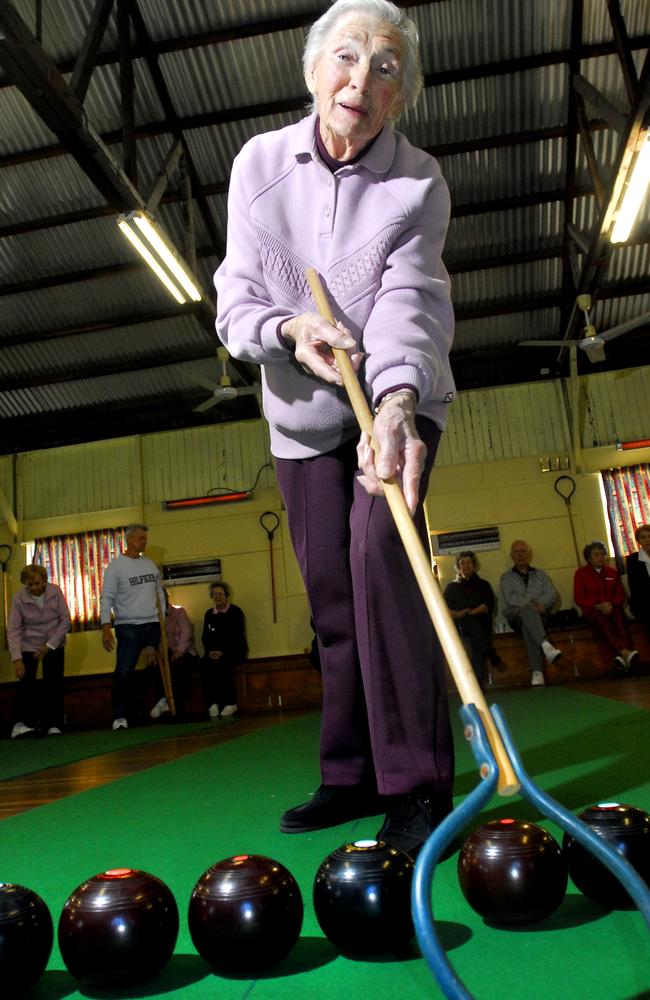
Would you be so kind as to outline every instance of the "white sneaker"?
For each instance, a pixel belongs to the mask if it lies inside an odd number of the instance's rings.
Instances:
[[[162,697],[150,711],[150,717],[153,719],[158,719],[164,713],[168,713],[170,709],[166,697]]]
[[[51,726],[47,731],[47,735],[61,735],[62,733],[61,729],[55,726]]]
[[[28,726],[22,722],[18,722],[14,724],[11,735],[12,739],[34,732],[34,729]]]
[[[627,668],[631,668],[632,666],[639,657],[640,653],[636,650],[632,650],[626,658]]]
[[[219,709],[216,703],[209,706],[208,712],[210,719],[214,719],[218,718],[219,714]]]
[[[121,729],[128,729],[128,724],[127,720],[123,717],[119,717],[114,720],[112,724],[112,729],[115,731]]]
[[[221,712],[221,718],[228,717],[233,715],[237,712],[238,708],[237,704],[232,704],[224,707]]]
[[[540,670],[533,670],[531,673],[531,686],[545,686],[545,680],[543,672]]]
[[[553,646],[548,640],[544,640],[541,645],[542,650],[549,664],[551,664],[558,660],[562,655],[562,651]]]

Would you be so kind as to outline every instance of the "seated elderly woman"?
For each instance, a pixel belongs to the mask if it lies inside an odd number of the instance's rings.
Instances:
[[[640,654],[633,648],[623,609],[626,599],[625,592],[618,572],[612,567],[606,565],[607,550],[602,542],[596,541],[585,546],[583,554],[587,564],[577,570],[574,576],[574,601],[581,611],[583,616],[590,624],[596,636],[614,658],[617,668],[626,674]]]
[[[469,646],[470,660],[479,683],[483,685],[487,679],[484,659],[488,658],[493,666],[499,667],[503,662],[492,646],[492,621],[495,599],[491,585],[478,575],[476,555],[471,551],[463,551],[456,557],[457,580],[446,585],[444,597],[461,636]]]
[[[642,524],[636,529],[635,537],[640,549],[635,553],[628,555],[626,563],[627,575],[630,592],[630,607],[633,615],[644,622],[650,635],[650,524]]]
[[[262,366],[263,410],[268,421],[275,469],[319,641],[324,690],[321,732],[321,785],[311,799],[285,811],[279,824],[285,833],[304,833],[383,813],[387,816],[376,838],[414,854],[452,806],[453,750],[443,659],[425,606],[382,493],[382,481],[397,476],[423,542],[428,539],[422,503],[454,387],[449,358],[454,326],[449,280],[441,257],[450,211],[448,190],[436,161],[393,127],[403,110],[415,103],[423,82],[416,25],[387,0],[336,0],[310,28],[303,59],[303,78],[313,100],[313,112],[293,125],[252,138],[234,160],[229,190],[227,253],[216,274],[218,335],[234,357]],[[348,350],[374,414],[373,436],[378,456],[358,429],[332,349]],[[336,319],[335,326],[318,315],[304,274],[310,266],[319,272]]]

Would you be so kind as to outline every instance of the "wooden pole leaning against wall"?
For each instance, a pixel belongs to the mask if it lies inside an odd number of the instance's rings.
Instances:
[[[172,716],[176,716],[176,709],[172,681],[169,657],[169,650],[165,619],[165,614],[162,608],[158,593],[156,591],[156,602],[161,634],[161,640],[158,660],[164,692],[169,706],[169,711]],[[164,600],[168,600],[167,594]]]
[[[7,634],[9,607],[9,595],[7,577],[7,566],[12,554],[12,546],[4,543],[0,548],[0,563],[2,575],[3,628],[4,632],[4,648],[8,650],[8,638]],[[0,511],[7,525],[15,543],[18,537],[18,523],[13,510],[4,490],[0,487]]]

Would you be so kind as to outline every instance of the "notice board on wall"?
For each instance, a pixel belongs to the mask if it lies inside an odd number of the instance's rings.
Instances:
[[[431,533],[432,548],[435,555],[455,555],[462,551],[468,550],[475,551],[484,551],[500,549],[500,539],[498,527],[484,527],[451,532]]]

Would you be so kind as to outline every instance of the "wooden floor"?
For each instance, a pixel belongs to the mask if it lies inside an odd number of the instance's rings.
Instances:
[[[112,782],[163,763],[179,759],[189,754],[219,745],[241,736],[273,726],[304,713],[277,710],[277,712],[262,713],[231,719],[225,725],[219,725],[193,733],[186,733],[139,745],[136,753],[132,747],[27,774],[16,778],[0,781],[0,819]]]
[[[579,690],[585,693],[592,694],[618,701],[622,701],[630,706],[650,711],[650,676],[623,679],[615,678],[602,678],[595,681],[580,683]]]
[[[138,746],[136,754],[131,747],[0,782],[0,820],[5,818],[71,795],[112,782],[129,775],[182,757],[200,750],[216,746],[243,735],[279,724],[304,713],[279,710],[275,712],[259,713],[230,720],[226,724],[196,733],[187,733]],[[623,679],[607,678],[571,685],[572,689],[626,703],[632,707],[650,711],[650,676]]]

